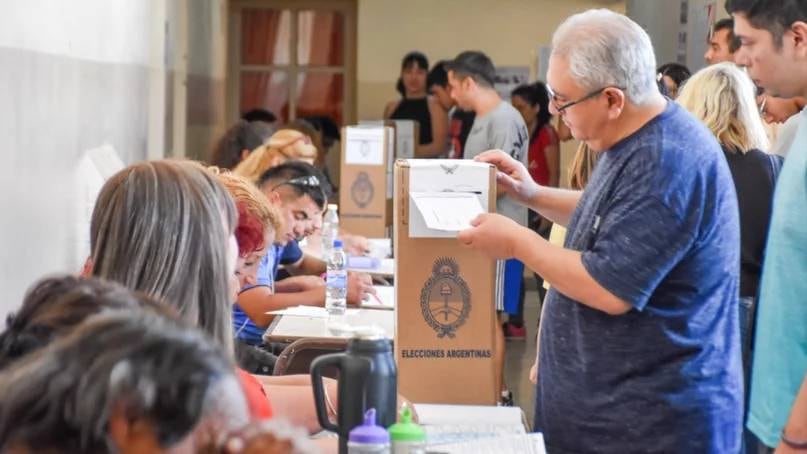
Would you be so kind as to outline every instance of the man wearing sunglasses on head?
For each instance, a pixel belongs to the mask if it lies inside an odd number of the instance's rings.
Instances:
[[[266,256],[262,259],[257,272],[257,285],[242,289],[234,309],[234,331],[239,339],[250,345],[259,345],[263,343],[262,336],[272,317],[267,312],[303,305],[325,306],[325,282],[320,276],[326,272],[326,264],[320,259],[303,253],[296,242],[321,229],[323,211],[327,201],[327,196],[321,186],[322,176],[318,169],[307,163],[292,161],[268,170],[258,180],[258,186],[272,204],[280,208],[284,223],[283,231],[277,232],[275,244],[268,248]],[[347,296],[348,304],[357,304],[374,292],[370,276],[349,272],[348,279]],[[292,276],[282,280],[276,280],[278,269],[281,265]]]
[[[552,285],[544,304],[538,353],[535,430],[543,432],[548,452],[649,453],[740,453],[743,406],[743,385],[738,322],[740,249],[738,207],[732,177],[720,147],[712,134],[696,119],[660,94],[655,79],[656,61],[647,32],[627,17],[602,8],[571,16],[554,33],[547,77],[553,91],[549,108],[567,124],[573,134],[600,156],[584,192],[542,187],[532,181],[525,166],[502,151],[491,151],[476,158],[498,166],[498,183],[507,196],[568,228],[564,247],[555,246],[528,229],[498,215],[484,214],[472,222],[473,228],[459,233],[459,242],[497,258],[517,257]]]

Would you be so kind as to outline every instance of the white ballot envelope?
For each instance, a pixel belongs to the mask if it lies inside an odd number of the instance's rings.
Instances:
[[[451,232],[457,232],[471,227],[471,221],[484,211],[475,193],[431,192],[417,192],[410,194],[417,208],[423,217],[426,224],[430,229]]]
[[[447,238],[456,237],[459,231],[470,228],[472,220],[483,213],[489,212],[490,165],[467,160],[407,160],[410,167],[409,180],[409,235],[413,238]]]

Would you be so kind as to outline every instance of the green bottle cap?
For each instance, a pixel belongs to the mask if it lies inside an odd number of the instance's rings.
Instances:
[[[400,415],[400,422],[396,423],[389,427],[388,431],[392,442],[398,441],[402,442],[419,441],[426,441],[426,435],[424,429],[420,426],[412,421],[412,413],[410,408],[406,404],[402,408]]]

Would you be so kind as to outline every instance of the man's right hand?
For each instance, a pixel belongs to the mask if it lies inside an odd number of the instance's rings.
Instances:
[[[514,200],[524,205],[529,205],[531,201],[540,189],[540,186],[536,183],[533,180],[524,164],[516,160],[508,154],[500,150],[489,150],[475,157],[475,161],[493,164],[497,169],[497,189],[500,194],[505,194]]]
[[[347,304],[355,306],[359,305],[372,294],[376,293],[372,283],[372,279],[369,275],[361,273],[354,273],[348,273],[347,286]]]

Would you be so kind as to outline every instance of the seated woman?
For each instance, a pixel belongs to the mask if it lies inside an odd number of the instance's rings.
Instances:
[[[176,308],[182,318],[211,336],[228,354],[233,355],[232,304],[236,295],[230,291],[230,279],[234,279],[238,248],[233,232],[237,224],[235,206],[225,187],[218,181],[215,175],[199,165],[188,161],[164,160],[137,163],[126,168],[111,177],[101,189],[91,220],[91,274],[118,282],[130,289],[140,291],[161,299]],[[270,396],[274,413],[312,431],[321,431],[313,404],[312,391],[308,377],[267,377],[262,384],[247,374],[252,380],[247,392],[253,397],[252,404],[269,406],[263,390]],[[335,388],[328,392],[334,396]]]
[[[721,63],[702,69],[691,77],[683,87],[677,101],[710,129],[721,145],[733,178],[738,200],[740,220],[740,319],[743,362],[747,374],[752,360],[751,343],[754,331],[756,303],[776,181],[781,164],[781,157],[763,152],[769,145],[755,101],[755,88],[749,76],[732,63]]]
[[[197,452],[212,444],[219,433],[232,431],[246,425],[249,420],[248,407],[228,355],[206,335],[176,320],[147,311],[110,311],[91,317],[66,336],[16,362],[0,375],[0,452],[143,453]]]
[[[395,89],[401,94],[401,99],[387,103],[383,115],[384,119],[414,120],[418,122],[419,132],[417,156],[427,158],[435,158],[444,156],[448,150],[448,119],[445,111],[436,98],[428,96],[427,88],[427,78],[429,67],[428,60],[424,54],[414,51],[406,55],[402,61],[400,75]]]
[[[255,121],[239,120],[232,126],[227,131],[219,140],[214,150],[210,161],[212,165],[225,169],[233,169],[241,162],[247,158],[253,151],[264,143],[264,135],[269,125],[261,121]]]
[[[0,371],[31,352],[46,346],[56,339],[67,334],[88,317],[99,313],[120,310],[149,310],[173,318],[177,317],[176,312],[170,307],[162,304],[142,293],[134,293],[117,284],[94,278],[81,278],[69,275],[43,279],[34,285],[27,293],[20,308],[14,313],[8,316],[5,329],[0,335]]]

